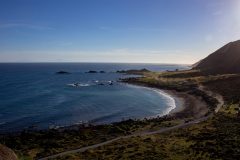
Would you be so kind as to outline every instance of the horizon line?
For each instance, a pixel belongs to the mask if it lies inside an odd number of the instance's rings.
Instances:
[[[124,64],[158,64],[173,65],[191,65],[195,63],[188,64],[184,63],[168,63],[162,62],[164,63],[158,62],[95,62],[93,61],[94,62],[90,62],[82,61],[84,62],[78,61],[74,62],[64,61],[60,62],[59,60],[59,62],[55,61],[40,61],[26,62],[28,61],[24,62],[19,62],[15,61],[3,62],[0,61],[1,64],[6,63],[109,63]]]

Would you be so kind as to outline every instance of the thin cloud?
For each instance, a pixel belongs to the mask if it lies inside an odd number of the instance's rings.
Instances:
[[[138,27],[140,28],[136,28],[132,27],[134,28],[128,28],[128,30],[137,31],[150,32],[155,32],[168,31],[172,31],[172,29],[168,29],[158,28],[142,28]]]
[[[131,49],[123,48],[121,49],[116,49],[111,51],[111,52],[116,53],[120,53],[135,54],[147,54],[145,55],[150,54],[179,54],[188,52],[190,51],[184,51],[179,49],[167,50],[150,50],[144,49],[140,50],[136,49]]]
[[[214,16],[221,16],[223,14],[222,10],[218,10],[214,12],[211,14]]]
[[[205,42],[207,42],[208,43],[213,41],[213,35],[209,34],[205,36]]]
[[[188,64],[193,64],[204,57],[197,57],[187,52],[179,50],[163,50],[159,51],[155,50],[143,50],[121,49],[114,49],[116,50],[96,51],[72,50],[67,51],[57,50],[39,50],[17,51],[10,51],[4,52],[0,55],[0,59],[5,62],[60,62],[58,61],[67,62],[124,62],[128,63],[132,62],[137,63],[165,63]],[[166,54],[160,54],[164,52]],[[201,54],[196,54],[199,55]]]
[[[6,23],[4,24],[0,24],[0,30],[1,28],[3,29],[18,28],[24,28],[36,30],[50,30],[54,29],[54,28],[46,26],[41,25],[37,25],[24,23]]]
[[[210,0],[206,7],[209,8],[218,8],[224,6],[225,4],[223,1],[219,2],[221,1],[216,2],[212,2]]]
[[[171,29],[155,28],[146,28],[136,27],[120,28],[116,28],[110,27],[103,26],[99,27],[100,30],[109,31],[130,31],[145,32],[155,32],[170,31],[174,31]]]

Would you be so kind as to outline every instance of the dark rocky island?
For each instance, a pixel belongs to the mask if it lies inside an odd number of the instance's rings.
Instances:
[[[64,71],[60,71],[56,72],[56,74],[70,74],[70,72]]]
[[[84,73],[99,73],[97,71],[91,70],[87,72]]]

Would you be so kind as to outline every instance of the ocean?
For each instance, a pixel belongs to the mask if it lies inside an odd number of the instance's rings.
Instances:
[[[160,116],[168,113],[170,109],[174,107],[175,103],[172,97],[163,92],[143,87],[140,87],[117,82],[118,79],[128,77],[134,75],[127,75],[116,73],[117,70],[138,69],[145,68],[154,71],[160,71],[180,69],[186,69],[189,67],[185,65],[145,64],[104,63],[0,63],[0,133],[5,132],[14,132],[28,129],[33,127],[37,129],[46,129],[52,126],[66,126],[83,123],[102,124],[115,122],[132,118],[140,119],[145,117]],[[71,72],[71,74],[55,74],[61,70]],[[85,73],[90,70],[99,71],[105,71],[105,73]],[[78,86],[74,86],[77,82]]]

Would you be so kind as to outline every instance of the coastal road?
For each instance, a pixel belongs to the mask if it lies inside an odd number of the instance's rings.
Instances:
[[[198,89],[204,92],[209,96],[214,97],[216,100],[217,98],[218,103],[217,107],[215,109],[215,113],[217,113],[224,104],[224,101],[222,96],[221,95],[211,91],[212,90],[206,89],[208,88],[202,85],[200,85],[199,84]]]
[[[106,145],[122,139],[125,139],[138,136],[145,136],[150,135],[163,133],[171,131],[176,129],[183,128],[199,123],[205,121],[209,118],[213,116],[213,113],[207,116],[199,118],[189,122],[185,123],[184,122],[178,125],[172,127],[164,128],[154,131],[144,131],[139,133],[135,133],[130,135],[125,136],[121,136],[107,141],[89,146],[84,147],[77,149],[67,151],[63,152],[53,155],[45,157],[38,159],[39,160],[47,160],[63,156],[70,154],[78,153],[88,151],[86,150],[93,149],[98,148],[98,147]],[[215,110],[216,114],[217,113],[224,103],[222,96],[218,94],[214,93],[203,86],[199,86],[199,89],[203,91],[210,96],[211,96],[217,99],[218,100],[218,104]]]
[[[211,113],[210,115],[191,121],[187,123],[183,123],[172,127],[164,128],[154,131],[146,131],[138,133],[137,133],[130,135],[118,137],[111,140],[106,141],[101,143],[89,146],[84,147],[77,149],[67,151],[57,154],[42,158],[38,159],[39,160],[46,160],[59,157],[62,156],[75,153],[83,152],[89,149],[92,149],[97,148],[101,146],[109,144],[122,139],[125,139],[138,136],[144,136],[156,134],[163,133],[173,130],[190,126],[194,124],[196,124],[206,120],[211,116],[213,115]]]

